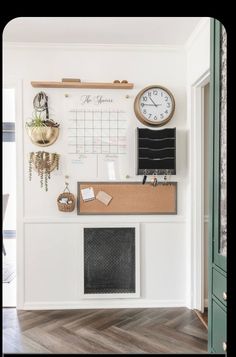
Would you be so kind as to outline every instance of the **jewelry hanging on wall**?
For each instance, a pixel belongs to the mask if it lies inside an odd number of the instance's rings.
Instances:
[[[157,176],[158,171],[156,169],[154,172],[154,175],[152,179],[152,184],[154,187],[157,186],[158,183]]]
[[[142,184],[145,184],[147,179],[148,170],[145,169],[144,171],[144,175],[143,179]]]
[[[167,179],[167,174],[168,170],[165,170],[164,177],[164,183],[162,184],[167,185],[168,184]]]
[[[167,175],[169,176],[168,179],[168,185],[171,185],[171,170],[167,170]]]

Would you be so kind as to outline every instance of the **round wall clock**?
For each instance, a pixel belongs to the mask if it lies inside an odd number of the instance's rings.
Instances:
[[[157,85],[152,85],[145,88],[138,93],[135,99],[134,104],[134,108],[135,114],[139,121],[146,125],[155,126],[161,126],[166,124],[172,117],[174,113],[175,107],[175,102],[174,98],[172,94],[169,90],[164,87]]]

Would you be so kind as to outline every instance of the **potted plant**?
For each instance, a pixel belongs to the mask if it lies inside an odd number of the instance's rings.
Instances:
[[[53,144],[57,139],[59,134],[59,125],[61,124],[56,123],[54,120],[50,119],[46,119],[42,116],[41,112],[35,111],[32,116],[31,121],[27,122],[26,123],[26,129],[29,136],[32,142],[36,145],[46,147],[44,146],[49,146]]]
[[[56,167],[58,171],[59,165],[59,154],[55,153],[51,153],[42,151],[37,151],[39,152],[30,152],[29,157],[29,181],[33,180],[32,179],[32,168],[33,170],[33,167],[40,177],[40,185],[41,187],[45,186],[45,191],[48,191],[48,178],[49,180],[51,176],[50,174]]]

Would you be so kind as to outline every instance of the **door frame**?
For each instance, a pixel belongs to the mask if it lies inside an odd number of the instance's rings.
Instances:
[[[191,86],[191,103],[192,129],[194,134],[191,141],[191,223],[191,286],[191,300],[190,302],[191,308],[199,310],[203,313],[205,304],[204,299],[204,229],[204,187],[209,184],[204,182],[204,88],[210,81],[210,69],[209,69],[199,77]]]

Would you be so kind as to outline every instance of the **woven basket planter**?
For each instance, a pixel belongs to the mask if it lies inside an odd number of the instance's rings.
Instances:
[[[72,212],[74,210],[75,206],[75,198],[73,194],[69,192],[64,192],[60,194],[57,199],[57,203],[59,211],[66,212]],[[68,204],[59,202],[62,198],[67,198],[68,200],[73,202],[69,203]]]

